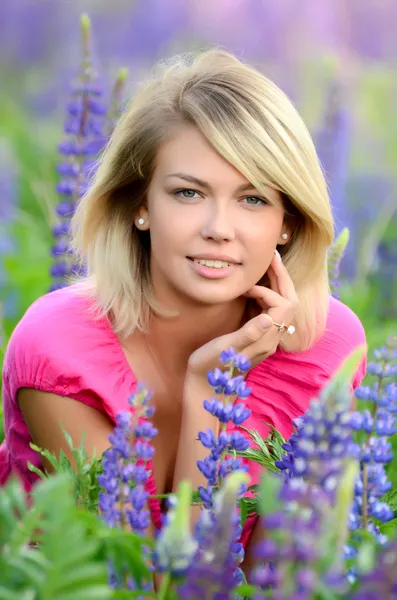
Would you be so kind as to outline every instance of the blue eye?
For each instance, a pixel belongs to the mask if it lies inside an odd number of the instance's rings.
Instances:
[[[182,189],[174,193],[177,195],[185,199],[192,199],[195,197],[193,196],[187,196],[183,195],[185,192],[190,192],[194,194],[198,193],[194,190],[185,188],[187,189]],[[181,194],[182,194],[182,196],[180,196]]]
[[[249,196],[244,198],[244,200],[248,201],[246,200],[252,199],[258,201],[259,203],[252,204],[252,203],[247,202],[248,205],[257,206],[261,203],[264,205],[268,204],[269,203],[265,200],[261,198],[253,196]]]

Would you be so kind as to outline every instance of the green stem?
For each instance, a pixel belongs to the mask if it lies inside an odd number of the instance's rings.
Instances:
[[[168,572],[166,573],[165,573],[162,579],[159,592],[157,596],[157,600],[167,600],[170,585],[172,581],[171,576],[172,575]]]

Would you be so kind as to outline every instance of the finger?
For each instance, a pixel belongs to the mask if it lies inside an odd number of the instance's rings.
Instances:
[[[247,348],[248,348],[257,342],[274,327],[272,318],[269,315],[262,313],[249,321],[238,331],[230,336],[233,337],[233,347],[237,352],[246,353]]]
[[[296,292],[295,287],[286,267],[283,263],[279,254],[277,252],[274,257],[269,268],[269,270],[271,269],[273,273],[276,277],[280,294],[294,304],[297,302],[298,298]]]
[[[284,308],[292,306],[288,299],[285,298],[273,290],[269,288],[263,286],[255,285],[247,291],[245,295],[256,300],[263,309],[267,309],[279,307]]]
[[[274,291],[280,295],[281,295],[281,293],[278,284],[278,279],[274,272],[272,268],[270,267],[267,272],[270,284],[270,288]]]
[[[290,325],[295,313],[295,305],[291,302],[280,295],[273,290],[262,286],[253,286],[246,294],[255,299],[264,312],[263,314],[269,315],[274,323],[280,323],[287,321]],[[275,330],[277,335],[279,335],[276,329]],[[281,336],[284,332],[280,332]]]

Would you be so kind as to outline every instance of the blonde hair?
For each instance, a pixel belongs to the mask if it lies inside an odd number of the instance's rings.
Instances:
[[[287,216],[290,220],[292,233],[290,241],[279,249],[297,291],[300,303],[295,321],[296,333],[292,336],[284,336],[280,345],[286,351],[307,350],[325,330],[330,294],[327,267],[327,251],[334,237],[333,219],[326,184],[311,137],[302,119],[285,94],[261,73],[223,49],[210,49],[197,54],[189,53],[177,56],[156,66],[150,78],[141,83],[128,108],[120,119],[100,160],[92,185],[79,203],[72,220],[72,248],[86,269],[86,274],[77,288],[93,300],[93,309],[98,318],[109,317],[115,332],[125,338],[136,329],[147,332],[151,311],[166,317],[175,315],[157,304],[152,288],[149,270],[150,240],[148,234],[137,231],[133,220],[142,205],[154,170],[157,150],[161,142],[168,137],[174,127],[184,123],[196,125],[216,150],[260,191],[267,185],[279,190],[287,201]]]

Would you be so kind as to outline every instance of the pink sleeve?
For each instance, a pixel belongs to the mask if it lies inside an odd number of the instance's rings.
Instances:
[[[114,339],[105,334],[102,327],[89,320],[83,312],[83,302],[64,290],[40,297],[28,310],[16,327],[8,344],[4,364],[4,380],[10,400],[16,408],[16,399],[18,390],[23,387],[32,388],[75,399],[107,414],[114,420],[116,411],[124,409],[131,391],[131,381],[120,357],[120,352]],[[125,405],[121,402],[120,398],[125,398]]]
[[[345,358],[357,347],[366,344],[365,331],[358,317],[343,303],[331,298],[327,329],[318,342],[310,350],[299,353],[287,353],[278,351],[249,372],[246,382],[253,391],[246,402],[253,413],[244,425],[247,429],[256,430],[264,439],[269,435],[270,429],[266,423],[274,426],[287,440],[293,432],[293,419],[304,414],[309,407],[310,403],[328,383]],[[352,380],[352,388],[359,386],[366,373],[367,356],[365,354]],[[252,485],[259,483],[263,468],[256,463],[250,461],[249,470]],[[245,525],[242,539],[244,544],[247,543],[256,519],[249,519]]]
[[[366,338],[364,329],[359,319],[347,306],[332,298],[326,331],[316,344],[306,351],[299,353],[288,353],[279,351],[251,371],[249,375],[249,384],[252,389],[250,401],[256,428],[262,433],[268,431],[260,422],[264,420],[272,424],[286,437],[292,433],[292,419],[303,414],[309,406],[311,399],[315,398],[327,384],[345,359],[358,347],[362,345],[366,346]],[[356,388],[360,384],[366,373],[367,357],[366,351],[357,369],[352,381],[352,389]]]
[[[83,369],[77,364],[78,354],[68,354],[69,346],[65,337],[59,337],[61,327],[59,321],[51,326],[51,322],[43,322],[38,314],[28,311],[15,329],[8,344],[4,362],[3,374],[11,399],[15,402],[18,390],[23,387],[35,389],[56,394],[62,396],[77,396],[84,393],[84,403],[98,407],[100,402],[88,388],[84,380]]]

